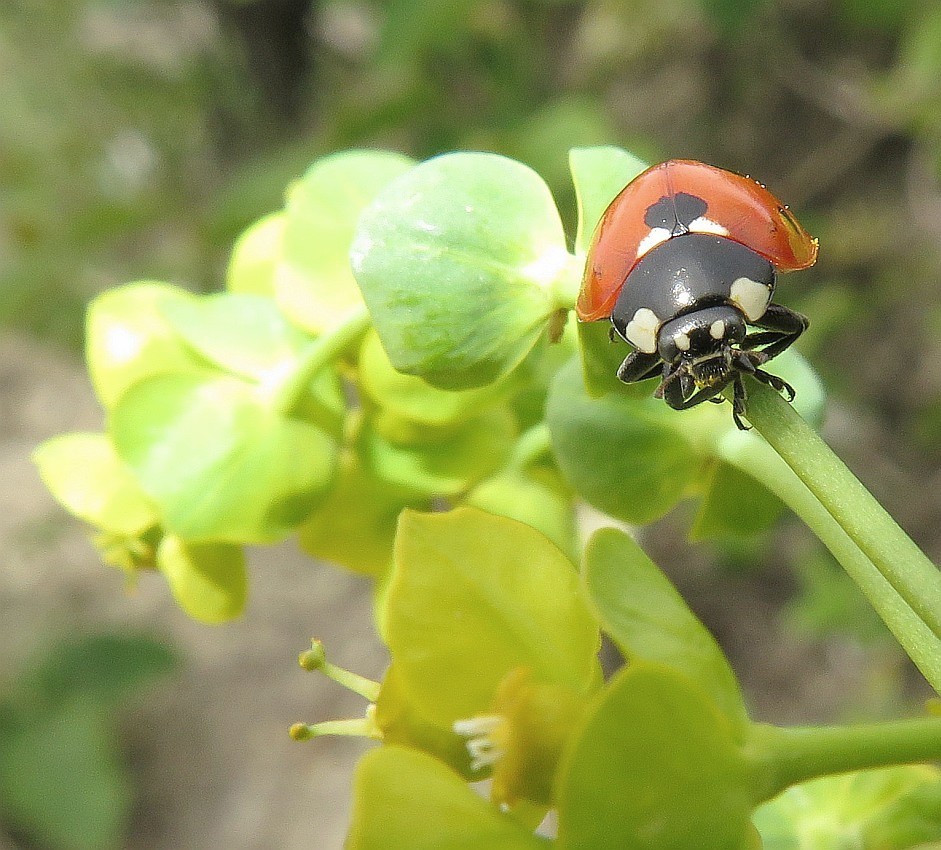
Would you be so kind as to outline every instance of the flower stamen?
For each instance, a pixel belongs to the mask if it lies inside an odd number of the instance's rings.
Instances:
[[[506,718],[501,715],[483,715],[455,721],[452,727],[456,734],[466,739],[466,747],[471,759],[471,767],[475,772],[494,765],[506,754],[510,730]]]

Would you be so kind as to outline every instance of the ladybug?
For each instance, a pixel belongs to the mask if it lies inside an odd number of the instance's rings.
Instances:
[[[794,399],[793,387],[760,367],[789,347],[810,324],[805,316],[772,302],[777,272],[804,269],[815,263],[818,246],[788,209],[757,181],[696,161],[671,160],[649,168],[627,185],[615,198],[601,218],[590,245],[576,312],[581,321],[611,320],[611,339],[621,338],[634,348],[616,372],[621,382],[632,383],[661,375],[661,382],[655,393],[675,409],[687,409],[707,400],[721,403],[720,391],[733,383],[733,420],[743,431],[747,397],[742,376],[750,375]]]

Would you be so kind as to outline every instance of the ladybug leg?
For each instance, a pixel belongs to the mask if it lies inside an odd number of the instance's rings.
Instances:
[[[786,395],[788,403],[794,400],[796,393],[793,387],[788,383],[779,377],[760,369],[756,369],[753,374],[756,379],[771,386],[777,391]]]
[[[654,353],[647,353],[635,350],[624,359],[617,372],[618,379],[627,384],[644,380],[656,376],[661,368],[661,359],[659,355]]]
[[[794,389],[790,384],[779,377],[759,368],[769,358],[765,358],[766,351],[758,352],[748,352],[742,351],[736,353],[733,360],[735,367],[739,372],[751,375],[761,382],[769,385],[777,391],[786,395],[789,402],[793,401],[796,394]]]
[[[764,329],[764,332],[749,334],[740,346],[746,350],[752,350],[761,347],[766,360],[772,359],[790,346],[809,326],[809,320],[801,314],[788,308],[771,303],[761,318],[751,323],[756,327]]]
[[[747,413],[747,395],[741,374],[736,374],[733,380],[733,391],[732,412],[733,420],[738,429],[744,431],[751,430],[751,426],[744,423],[741,417]]]
[[[692,380],[688,375],[678,375],[679,369],[664,380],[657,392],[671,408],[678,410],[688,409],[708,400],[722,401],[714,398],[722,392],[728,382],[722,383],[702,389],[690,395]]]

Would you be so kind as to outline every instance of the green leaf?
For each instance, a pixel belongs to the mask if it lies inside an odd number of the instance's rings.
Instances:
[[[489,386],[465,390],[451,391],[433,387],[421,378],[399,372],[392,366],[377,335],[371,331],[364,341],[359,360],[359,375],[362,388],[369,397],[386,411],[417,423],[439,427],[460,423],[479,414],[484,408],[498,401],[512,389],[512,378]]]
[[[247,384],[232,378],[201,379],[193,374],[155,377],[138,384],[123,397],[111,417],[111,431],[118,453],[133,470],[145,492],[159,505],[164,527],[187,541],[272,542],[285,537],[307,516],[334,478],[337,445],[322,430],[304,421],[277,415]]]
[[[194,300],[194,296],[176,287],[156,282],[140,282],[109,290],[91,301],[86,316],[86,360],[90,376],[98,397],[106,407],[112,407],[129,387],[149,376],[167,373],[205,373],[210,371],[209,365],[180,338],[165,316],[164,310],[170,303],[182,303]]]
[[[585,389],[578,361],[574,359],[557,374],[551,386],[546,409],[546,421],[551,431],[553,447],[560,469],[567,480],[586,501],[608,514],[632,523],[648,523],[661,517],[675,505],[699,473],[701,458],[665,418],[675,413],[655,398],[631,399],[616,394],[597,399],[590,398]]]
[[[555,470],[541,467],[523,471],[511,470],[501,473],[478,484],[462,501],[466,505],[522,522],[543,534],[571,559],[577,560],[577,541],[572,496]]]
[[[622,392],[607,393],[598,398],[591,398],[576,360],[559,371],[551,386],[545,414],[559,466],[569,483],[589,502],[612,516],[640,525],[660,518],[696,485],[706,493],[705,512],[693,533],[716,535],[735,524],[740,531],[762,528],[773,519],[775,502],[753,478],[730,474],[714,477],[717,460],[736,466],[767,446],[757,434],[736,429],[729,404],[701,404],[689,410],[675,411],[653,396],[655,382],[645,382]],[[796,387],[795,409],[811,423],[820,421],[825,401],[818,376],[796,352],[786,351],[768,367]],[[724,491],[710,492],[709,486],[723,487]]]
[[[430,508],[430,502],[415,497],[378,479],[369,469],[364,467],[360,457],[348,451],[342,458],[337,482],[325,499],[299,529],[299,542],[302,549],[313,557],[338,564],[355,572],[376,576],[387,574],[390,568],[397,521],[403,507]]]
[[[648,167],[646,163],[627,151],[615,146],[572,148],[569,153],[569,164],[576,191],[578,207],[578,226],[575,246],[579,252],[587,252],[594,230],[602,215],[616,195],[632,180]]]
[[[559,684],[584,693],[593,683],[597,668],[598,629],[572,565],[556,547],[534,530],[515,521],[463,507],[447,513],[426,515],[405,510],[400,519],[395,549],[395,571],[387,599],[386,638],[404,689],[428,721],[442,725],[486,711],[500,682],[514,668],[527,667],[536,682]]]
[[[821,778],[793,786],[755,811],[753,820],[760,832],[765,850],[843,850],[848,847],[878,848],[882,850],[906,850],[941,841],[941,775],[935,768],[924,766],[902,766]]]
[[[601,529],[593,535],[585,551],[583,573],[589,594],[601,619],[602,627],[629,661],[638,660],[667,666],[685,675],[708,695],[738,731],[744,731],[747,715],[737,679],[724,654],[713,637],[689,608],[674,586],[631,537],[615,529]]]
[[[415,498],[458,496],[501,466],[509,456],[516,433],[515,421],[507,409],[496,409],[468,421],[456,433],[436,442],[413,445],[397,445],[383,438],[373,429],[366,429],[362,437],[361,448],[364,462],[375,476],[392,487],[411,494]]]
[[[382,732],[384,744],[405,746],[411,749],[419,749],[436,757],[466,779],[481,779],[481,772],[472,770],[470,756],[465,738],[456,734],[451,726],[432,723],[419,712],[414,702],[409,699],[403,687],[396,665],[392,664],[384,675],[376,704],[375,719],[377,725]]]
[[[85,636],[69,639],[55,646],[52,651],[24,676],[17,680],[13,700],[33,715],[38,711],[47,711],[79,697],[86,698],[100,706],[115,707],[144,686],[167,674],[177,666],[179,660],[176,654],[163,643],[146,635],[120,633]]]
[[[30,843],[59,850],[106,850],[120,847],[130,819],[132,800],[129,778],[119,762],[114,745],[114,736],[102,705],[87,699],[74,699],[59,704],[53,713],[36,715],[29,724],[0,738],[0,816],[5,823],[32,839]]]
[[[553,312],[570,305],[562,288],[571,284],[573,265],[553,198],[541,178],[521,163],[492,154],[458,153],[440,156],[417,166],[388,186],[363,213],[352,248],[353,268],[376,329],[394,368],[450,390],[488,385],[511,371],[536,344]]]
[[[290,320],[303,329],[318,335],[336,328],[362,308],[362,299],[350,268],[350,248],[357,223],[364,208],[390,181],[412,168],[413,161],[402,155],[380,151],[361,150],[340,153],[320,159],[289,189],[283,231],[283,256],[275,276],[275,295],[278,306]]]
[[[234,293],[260,295],[274,297],[275,272],[282,256],[286,216],[284,212],[278,212],[266,216],[251,225],[236,241],[226,274],[226,288]]]
[[[366,754],[359,763],[355,778],[352,822],[345,846],[351,850],[479,850],[523,850],[547,847],[549,843],[532,835],[510,817],[486,801],[445,765],[428,755],[396,746],[383,746]]]
[[[559,847],[568,850],[690,850],[739,850],[747,829],[750,804],[745,763],[731,738],[727,721],[699,688],[675,670],[635,661],[616,675],[590,711],[579,734],[573,737],[558,774]]]
[[[690,533],[690,538],[695,541],[706,539],[737,539],[754,535],[769,528],[782,514],[786,506],[763,485],[747,474],[726,463],[716,463],[706,483],[706,489]]]
[[[296,362],[302,349],[312,341],[288,323],[270,298],[258,295],[227,293],[221,293],[200,298],[169,302],[162,308],[165,316],[176,332],[201,356],[223,370],[235,375],[260,382],[275,381],[287,373]]]
[[[632,349],[620,340],[611,338],[610,333],[612,326],[608,319],[591,322],[576,322],[576,329],[584,381],[587,393],[594,398],[601,397],[610,393],[635,398],[647,398],[652,396],[658,384],[657,378],[631,384],[625,384],[617,378],[618,369]]]
[[[158,523],[158,517],[155,506],[145,494],[131,472],[118,456],[106,434],[73,433],[58,436],[46,441],[37,448],[33,456],[43,480],[55,498],[74,515],[99,529],[121,535],[136,536]]]
[[[204,623],[222,623],[241,615],[244,608],[247,594],[247,578],[244,554],[240,547],[228,544],[190,544],[172,535],[166,535],[160,544],[157,553],[157,566],[166,577],[174,597],[182,609],[191,617]]]

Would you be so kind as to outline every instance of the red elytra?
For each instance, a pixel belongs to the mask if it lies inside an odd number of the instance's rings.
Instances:
[[[706,203],[704,232],[718,232],[711,226],[718,225],[726,231],[722,235],[760,254],[781,271],[799,270],[813,265],[817,256],[817,241],[808,234],[789,210],[764,187],[755,180],[702,163],[689,160],[670,160],[647,169],[627,185],[608,206],[595,231],[589,248],[583,281],[576,307],[577,317],[586,322],[609,317],[628,275],[645,253],[641,246],[652,230],[644,216],[651,207],[666,198],[672,200],[680,193],[686,193]],[[647,250],[654,250],[656,242]]]

